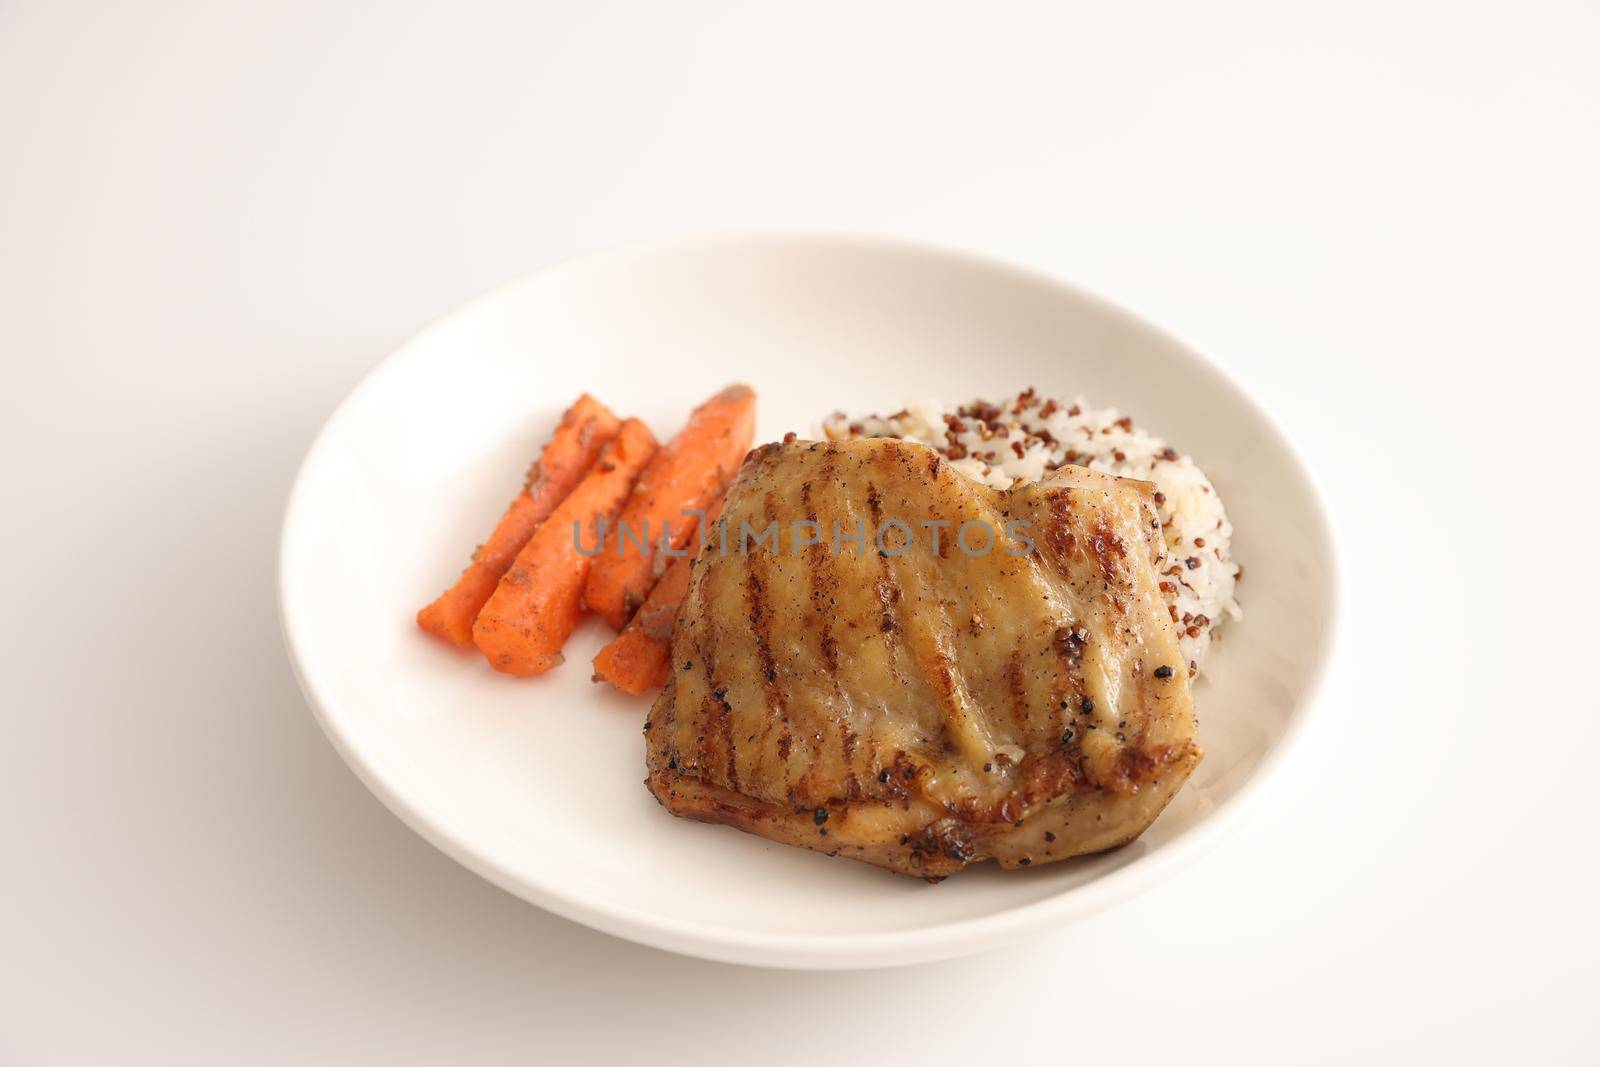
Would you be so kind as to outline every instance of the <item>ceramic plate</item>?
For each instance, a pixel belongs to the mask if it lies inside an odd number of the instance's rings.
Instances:
[[[379,365],[339,408],[311,448],[290,498],[281,541],[280,600],[288,649],[312,709],[351,768],[408,824],[472,870],[539,906],[617,936],[712,959],[788,967],[865,967],[957,956],[1059,925],[1128,897],[1195,854],[1254,796],[1312,710],[1333,646],[1338,582],[1334,537],[1314,482],[1284,434],[1220,369],[1147,323],[1062,282],[970,255],[873,239],[769,237],[682,243],[588,259],[503,286],[437,321]],[[414,612],[454,579],[474,544],[491,528],[562,409],[585,389],[668,438],[694,404],[729,381],[749,381],[761,396],[757,441],[810,432],[830,410],[894,411],[910,400],[1001,396],[1026,386],[1119,408],[1194,457],[1216,484],[1236,529],[1232,552],[1248,572],[1240,591],[1247,618],[1226,628],[1196,694],[1206,759],[1168,809],[1137,842],[1106,855],[1009,872],[982,865],[934,885],[667,815],[646,790],[641,727],[647,704],[591,683],[588,662],[609,631],[591,619],[571,639],[564,668],[537,680],[497,676],[480,659],[423,636]]]

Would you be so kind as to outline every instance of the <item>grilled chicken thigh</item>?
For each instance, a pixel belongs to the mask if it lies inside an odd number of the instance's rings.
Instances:
[[[886,438],[833,443],[785,442],[751,452],[727,499],[722,527],[696,562],[674,634],[672,676],[651,711],[647,729],[648,787],[671,813],[936,880],[972,862],[994,858],[1004,867],[1024,866],[1117,847],[1140,835],[1201,760],[1187,672],[1152,563],[1161,540],[1148,485],[1065,466],[1037,485],[996,492],[952,470],[933,449]]]

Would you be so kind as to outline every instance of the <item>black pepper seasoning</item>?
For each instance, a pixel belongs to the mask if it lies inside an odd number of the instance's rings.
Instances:
[[[1166,679],[1172,677],[1174,671],[1170,666],[1164,665],[1157,668],[1154,673],[1157,678]]]

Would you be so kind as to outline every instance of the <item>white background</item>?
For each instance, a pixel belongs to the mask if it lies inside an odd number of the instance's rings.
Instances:
[[[1290,1062],[1594,1062],[1600,1055],[1595,776],[1594,365],[1600,349],[1600,11],[1594,4],[884,4],[40,3],[0,1],[0,566],[9,607],[0,615],[0,1063],[866,1063],[911,1060]],[[568,925],[492,888],[423,843],[366,793],[321,736],[293,683],[277,634],[272,576],[278,519],[295,468],[321,421],[362,373],[422,323],[493,283],[588,250],[709,229],[855,228],[970,247],[1063,275],[1153,318],[1229,367],[1290,428],[1329,488],[1352,573],[1353,623],[1336,686],[1294,767],[1234,835],[1182,874],[1127,905],[1014,950],[935,966],[832,976],[756,971],[675,958]]]

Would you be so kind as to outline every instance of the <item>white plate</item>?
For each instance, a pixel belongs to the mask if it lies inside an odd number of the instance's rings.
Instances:
[[[506,285],[437,321],[377,367],[340,407],[311,448],[290,499],[281,542],[280,600],[287,645],[308,699],[333,743],[376,795],[424,837],[484,877],[557,914],[645,944],[716,959],[788,967],[865,967],[955,956],[1070,920],[1124,899],[1197,852],[1249,798],[1307,718],[1331,656],[1338,583],[1334,537],[1313,481],[1280,430],[1218,369],[1148,324],[1058,281],[964,254],[874,239],[777,237],[685,243],[588,259]],[[1179,797],[1140,840],[1108,855],[1011,872],[975,867],[937,886],[667,815],[643,787],[643,701],[591,684],[588,662],[608,632],[591,620],[572,638],[565,667],[541,679],[510,679],[418,632],[413,613],[455,578],[470,549],[490,529],[564,405],[587,389],[620,413],[641,415],[665,439],[699,400],[733,379],[753,383],[761,398],[757,441],[809,430],[831,409],[894,410],[910,399],[962,400],[1034,387],[1120,408],[1195,457],[1217,484],[1235,525],[1246,621],[1228,626],[1197,694],[1206,759]]]

